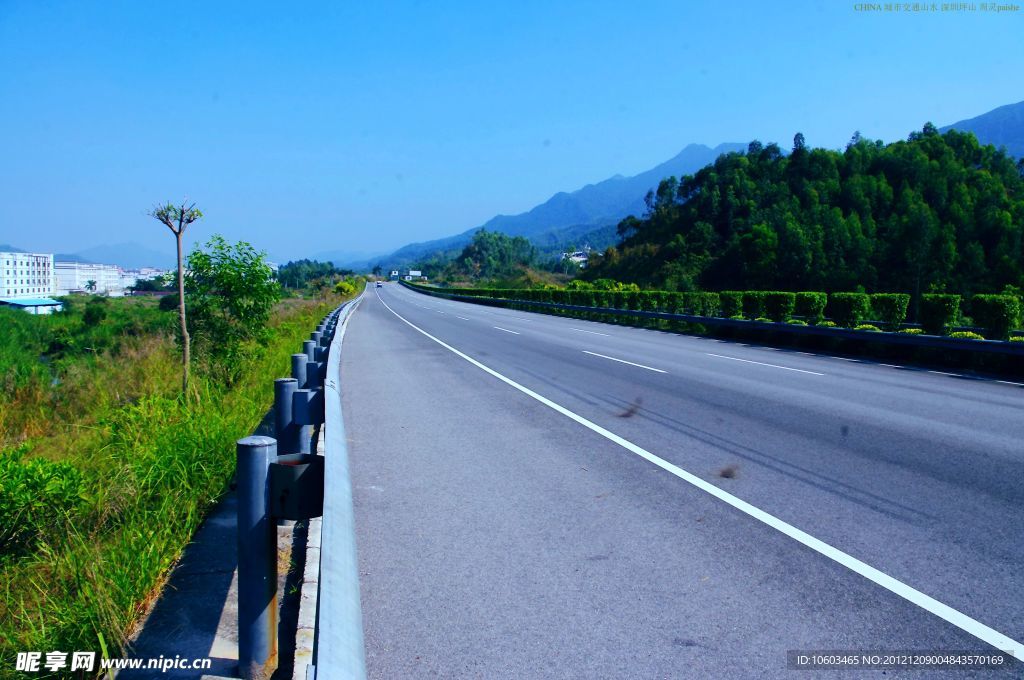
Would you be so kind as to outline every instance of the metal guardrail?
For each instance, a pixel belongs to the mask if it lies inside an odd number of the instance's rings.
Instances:
[[[319,588],[317,604],[317,631],[314,643],[314,664],[306,675],[311,680],[333,680],[337,678],[361,680],[366,676],[354,515],[346,438],[342,414],[342,397],[340,375],[343,337],[352,312],[362,300],[361,296],[338,311],[336,330],[328,352],[327,372],[324,382],[325,412],[325,459],[326,463]]]
[[[703,325],[779,332],[797,335],[849,339],[871,343],[1009,355],[1024,358],[1024,343],[993,340],[971,340],[919,334],[906,334],[878,331],[858,331],[850,329],[810,326],[773,322],[764,322],[659,312],[583,306],[505,298],[493,298],[469,296],[416,286],[400,281],[405,286],[414,291],[443,298],[493,306],[517,305],[560,310],[699,323]]]
[[[303,352],[291,356],[292,377],[274,380],[274,437],[252,436],[237,441],[238,535],[238,623],[239,675],[246,680],[265,680],[278,667],[277,519],[297,520],[325,516],[321,563],[329,578],[318,581],[329,586],[318,593],[318,621],[323,601],[329,633],[319,645],[322,659],[320,678],[365,678],[357,564],[355,560],[354,520],[340,401],[339,365],[344,324],[360,299],[349,302],[328,314],[303,344]],[[325,425],[325,456],[310,453],[315,425]],[[306,672],[316,678],[315,665]],[[325,468],[333,475],[328,481]],[[314,664],[318,655],[314,646]]]

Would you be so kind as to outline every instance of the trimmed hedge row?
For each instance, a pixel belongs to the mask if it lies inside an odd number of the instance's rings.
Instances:
[[[454,288],[444,292],[472,297],[489,297],[516,301],[537,302],[637,311],[644,311],[726,318],[765,319],[780,323],[790,321],[794,315],[812,324],[856,329],[870,320],[881,322],[887,332],[899,331],[906,318],[912,297],[903,293],[827,293],[821,292],[749,291],[694,292],[532,289]],[[970,303],[974,321],[989,339],[1007,340],[1012,330],[1020,326],[1022,311],[1021,300],[1012,295],[979,295],[972,296]],[[960,319],[961,296],[949,294],[924,294],[918,304],[917,315],[924,332],[933,335],[947,335]],[[826,311],[833,322],[824,321]],[[411,285],[429,290],[431,286]]]
[[[991,339],[1008,340],[1010,330],[1020,327],[1021,319],[1021,300],[1015,296],[1009,295],[990,295],[980,294],[973,297],[971,303],[971,311],[976,324],[986,329],[986,335]]]
[[[950,327],[954,325],[959,317],[960,296],[947,294],[926,294],[921,297],[918,313],[919,320],[925,332],[932,335],[946,335]]]
[[[832,319],[841,327],[854,328],[862,323],[868,315],[870,308],[870,300],[867,294],[859,293],[835,293],[829,296],[828,307]]]

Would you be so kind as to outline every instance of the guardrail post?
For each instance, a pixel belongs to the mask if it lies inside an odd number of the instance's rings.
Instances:
[[[307,363],[307,389],[317,389],[322,387],[321,363],[316,361],[311,361]]]
[[[298,453],[302,452],[302,428],[295,423],[293,416],[293,404],[295,392],[298,388],[297,380],[293,378],[281,378],[275,380],[274,400],[275,430],[279,455]]]
[[[303,351],[307,356],[309,361],[311,362],[315,360],[315,352],[316,344],[313,340],[308,340],[303,342]]]
[[[244,680],[268,680],[277,667],[277,533],[275,523],[270,519],[268,511],[268,490],[269,466],[277,457],[277,443],[272,437],[252,436],[238,441],[236,446],[238,503],[238,629],[239,673]]]
[[[292,377],[297,381],[297,386],[300,390],[306,387],[307,379],[307,372],[308,356],[303,353],[291,354]]]

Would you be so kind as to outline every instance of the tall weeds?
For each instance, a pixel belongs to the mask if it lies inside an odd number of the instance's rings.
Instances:
[[[5,532],[15,537],[0,545],[0,678],[12,672],[16,651],[107,650],[114,655],[210,507],[225,490],[234,470],[234,441],[252,432],[272,403],[274,377],[288,375],[290,358],[319,318],[335,303],[288,300],[276,309],[269,343],[248,353],[250,360],[230,388],[197,374],[194,393],[187,399],[178,396],[173,342],[154,306],[137,305],[136,301],[111,301],[103,332],[84,328],[73,313],[50,321],[15,319],[17,339],[0,343],[0,366],[4,371],[5,390],[0,399],[0,464],[37,467],[55,478],[74,477],[60,489],[73,489],[47,504],[28,502],[25,481],[0,487],[0,522],[27,521],[28,530]],[[25,360],[34,350],[50,363]],[[4,501],[13,509],[3,514]]]

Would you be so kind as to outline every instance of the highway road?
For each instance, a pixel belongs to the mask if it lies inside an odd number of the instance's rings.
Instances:
[[[788,669],[787,652],[799,650],[993,652],[994,646],[1024,654],[1024,387],[1016,384],[441,300],[388,284],[368,291],[345,333],[341,369],[355,508],[368,669],[372,677],[811,677],[819,674]],[[948,677],[1021,677],[1024,665],[1013,660],[1000,670],[951,670]],[[885,677],[937,677],[948,673],[889,671]]]

